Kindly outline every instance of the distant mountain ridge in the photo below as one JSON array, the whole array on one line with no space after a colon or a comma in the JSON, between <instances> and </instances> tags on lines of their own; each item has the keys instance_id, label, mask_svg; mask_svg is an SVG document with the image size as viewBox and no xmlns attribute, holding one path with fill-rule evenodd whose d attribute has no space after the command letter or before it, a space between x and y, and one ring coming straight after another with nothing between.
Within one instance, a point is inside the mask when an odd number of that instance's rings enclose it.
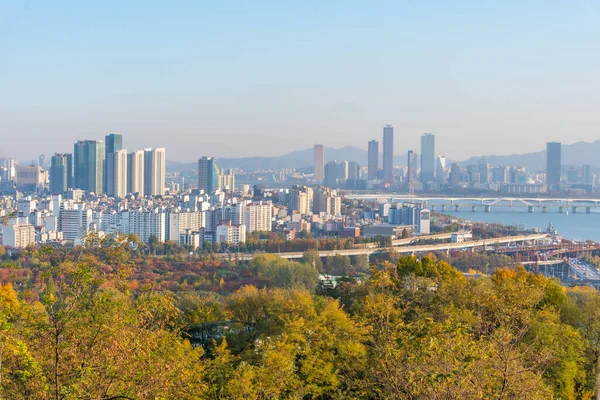
<instances>
[{"instance_id":1,"label":"distant mountain ridge","mask_svg":"<svg viewBox=\"0 0 600 400\"><path fill-rule=\"evenodd\" d=\"M495 165L518 165L526 167L527 171L534 172L546 169L546 151L544 150L532 153L505 155L492 155L473 157L461 162L461 166L465 166L471 164L476 164L479 160L484 159L488 164ZM565 165L580 166L584 164L590 164L592 168L600 168L600 139L591 143L582 141L567 145L563 144L561 147L561 164Z\"/></svg>"},{"instance_id":2,"label":"distant mountain ridge","mask_svg":"<svg viewBox=\"0 0 600 400\"><path fill-rule=\"evenodd\" d=\"M306 168L312 168L313 162L313 148L303 149L280 156L266 157L216 158L220 168L238 168L249 171L289 168L301 169ZM545 169L545 150L536 152L520 154L475 156L460 162L461 167L472 164L476 164L481 159L494 166L499 165L519 165L532 172ZM587 142L579 142L568 145L562 145L562 164L579 166L583 164L589 164L594 168L600 168L600 139L591 143ZM367 150L352 146L337 148L325 147L325 163L333 160L342 161L355 161L360 165L367 166L368 154ZM185 163L174 161L167 161L167 169L173 171L179 171L198 168L196 163ZM407 166L407 153L403 153L394 157L394 164L400 166ZM380 153L380 164L383 155ZM452 161L447 164L451 165Z\"/></svg>"},{"instance_id":3,"label":"distant mountain ridge","mask_svg":"<svg viewBox=\"0 0 600 400\"><path fill-rule=\"evenodd\" d=\"M281 156L271 157L253 157L231 158L217 158L217 162L220 168L238 168L249 171L290 168L300 169L305 168L312 168L313 164L313 148L295 151ZM361 165L367 166L368 156L368 151L352 146L348 146L341 148L325 148L324 154L326 163L333 160L341 161L345 160L350 161L354 161ZM175 161L167 161L167 170L179 171L196 168L196 163L183 163ZM394 165L406 165L407 153L394 156ZM382 159L382 153L380 153L380 164Z\"/></svg>"}]
</instances>

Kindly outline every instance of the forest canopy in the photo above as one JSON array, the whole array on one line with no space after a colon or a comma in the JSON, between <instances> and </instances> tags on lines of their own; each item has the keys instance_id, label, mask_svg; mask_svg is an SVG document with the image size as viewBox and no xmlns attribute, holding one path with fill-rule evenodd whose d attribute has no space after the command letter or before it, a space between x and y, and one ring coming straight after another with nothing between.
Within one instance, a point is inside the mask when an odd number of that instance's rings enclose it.
<instances>
[{"instance_id":1,"label":"forest canopy","mask_svg":"<svg viewBox=\"0 0 600 400\"><path fill-rule=\"evenodd\" d=\"M500 268L490 276L467 277L444 261L431 256L399 258L397 263L382 262L367 268L365 259L355 260L363 279L343 279L335 288L324 292L318 289L319 271L342 271L356 266L341 258L323 263L308 252L302 262L283 260L274 255L259 255L246 265L222 266L209 259L189 264L138 258L123 244L66 251L47 249L25 251L15 260L3 255L0 283L0 399L452 399L592 399L597 392L600 352L600 297L594 289L585 287L565 288L556 281L527 271L523 268ZM171 270L169 277L192 279L192 271L208 270L214 291L187 283L190 289L173 291L168 286L140 281L146 270L165 278L163 267ZM186 265L186 270L175 275L178 265ZM233 281L239 282L236 288L226 290Z\"/></svg>"}]
</instances>

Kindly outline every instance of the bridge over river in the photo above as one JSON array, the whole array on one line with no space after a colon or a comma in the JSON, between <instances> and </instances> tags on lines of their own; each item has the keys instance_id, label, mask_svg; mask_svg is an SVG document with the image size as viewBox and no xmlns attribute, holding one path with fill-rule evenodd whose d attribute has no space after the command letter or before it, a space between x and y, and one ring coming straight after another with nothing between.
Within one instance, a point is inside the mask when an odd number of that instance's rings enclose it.
<instances>
[{"instance_id":1,"label":"bridge over river","mask_svg":"<svg viewBox=\"0 0 600 400\"><path fill-rule=\"evenodd\" d=\"M545 213L551 209L560 213L571 211L573 213L584 211L587 213L591 213L593 209L600 209L600 198L567 198L555 197L551 198L529 197L433 197L413 196L404 194L352 193L344 195L348 199L379 201L393 203L399 203L408 202L425 204L430 210L443 212L447 210L452 210L457 212L462 209L471 209L473 212L478 211L490 212L493 207L520 207L527 208L529 212L533 212L538 209Z\"/></svg>"}]
</instances>

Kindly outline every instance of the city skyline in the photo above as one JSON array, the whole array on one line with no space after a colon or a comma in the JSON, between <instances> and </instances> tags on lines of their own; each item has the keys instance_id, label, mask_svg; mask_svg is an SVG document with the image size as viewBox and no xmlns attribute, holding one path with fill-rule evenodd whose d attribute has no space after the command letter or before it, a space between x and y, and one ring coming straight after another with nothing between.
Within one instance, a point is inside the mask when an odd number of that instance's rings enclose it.
<instances>
[{"instance_id":1,"label":"city skyline","mask_svg":"<svg viewBox=\"0 0 600 400\"><path fill-rule=\"evenodd\" d=\"M0 73L11 78L2 83L3 98L0 102L0 137L7 139L1 155L32 160L52 146L55 152L68 152L74 140L117 131L128 135L128 148L167 147L183 161L194 161L197 147L218 157L266 156L265 145L278 142L278 155L319 143L329 147L343 140L347 145L364 147L367 139L376 136L382 121L393 124L402 139L394 148L395 154L418 148L420 132L435 132L438 146L449 160L462 160L473 154L511 154L516 142L523 153L540 149L546 141L593 141L600 127L596 112L600 105L596 75L600 55L588 50L600 44L598 6L588 2L546 2L535 0L522 4L513 0L497 3L467 2L460 4L437 2L435 7L423 2L384 2L374 6L353 2L338 4L286 4L246 3L201 5L189 2L164 8L151 3L140 6L135 3L74 4L62 1L30 7L18 2L3 5L0 48L5 56Z\"/></svg>"},{"instance_id":2,"label":"city skyline","mask_svg":"<svg viewBox=\"0 0 600 400\"><path fill-rule=\"evenodd\" d=\"M0 154L0 392L13 399L214 399L218 398L327 399L582 399L600 398L600 247L600 78L600 0L458 1L437 0L325 1L84 1L0 1Z\"/></svg>"},{"instance_id":3,"label":"city skyline","mask_svg":"<svg viewBox=\"0 0 600 400\"><path fill-rule=\"evenodd\" d=\"M503 153L497 152L492 152L467 154L467 157L458 159L447 156L445 149L440 149L438 145L438 133L431 133L436 137L435 156L444 156L448 161L461 163L473 158L500 157L505 157L517 155L526 155L532 153L545 152L547 148L546 144L549 142L560 142L562 146L585 144L591 145L600 142L600 138L590 141L541 140L532 151L524 151ZM261 156L255 156L259 158L282 157L299 152L311 150L311 154L314 153L314 146L323 146L324 151L328 149L341 150L347 148L352 148L360 150L368 154L368 145L374 136L378 138L381 136L376 133L371 136L365 136L363 142L355 146L347 143L337 143L331 146L322 144L315 145L311 147L307 146L291 150L291 152L270 154L266 152ZM41 153L36 155L32 153L27 157L20 158L10 154L0 153L0 158L8 158L13 159L22 165L39 165L39 158L43 156L48 170L50 165L50 159L54 154L73 153L73 141L71 142L66 151L60 151L56 148L51 146L47 148ZM394 159L401 155L405 155L409 150L421 154L416 150L421 148L421 137L427 133L422 132L414 135L419 139L419 143L413 147L405 147L404 142L398 144L394 143L394 150L393 155ZM196 163L199 158L196 154L191 160L174 157L167 157L166 161L172 162L191 163ZM213 157L217 159L238 159L250 158L245 156L239 157L234 157L228 154L218 155L212 153L208 153ZM382 169L383 151L381 144L383 140L376 140L380 143L379 148L379 169ZM100 133L89 137L103 137L107 138L113 134ZM130 148L154 148L143 143L140 147L132 146L127 146ZM107 154L106 146L106 140L92 139L94 141L105 142L105 148L104 153ZM90 139L81 139L77 138L74 142L84 142ZM393 165L406 165L406 163L398 164L396 160ZM362 166L369 166L366 161ZM129 135L125 133L129 143ZM404 134L403 137L408 137L408 134ZM165 148L165 146L159 146L158 148ZM381 132L381 124L378 131ZM123 136L123 134L117 134L117 136ZM398 145L400 148L398 152Z\"/></svg>"}]
</instances>

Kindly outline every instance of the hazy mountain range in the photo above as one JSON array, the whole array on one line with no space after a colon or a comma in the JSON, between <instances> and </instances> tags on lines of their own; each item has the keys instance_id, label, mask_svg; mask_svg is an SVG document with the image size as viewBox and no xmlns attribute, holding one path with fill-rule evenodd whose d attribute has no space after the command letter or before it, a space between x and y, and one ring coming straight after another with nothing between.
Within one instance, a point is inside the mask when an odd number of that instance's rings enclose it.
<instances>
[{"instance_id":1,"label":"hazy mountain range","mask_svg":"<svg viewBox=\"0 0 600 400\"><path fill-rule=\"evenodd\" d=\"M222 158L217 159L220 168L238 168L249 171L288 168L312 168L313 162L313 148L303 149L280 156L270 157ZM517 165L524 166L527 170L532 172L545 169L546 158L545 149L541 151L521 154L475 156L460 162L461 167L471 164L475 164L482 159L493 166L500 165ZM600 140L591 143L579 142L568 145L562 145L562 164L580 166L584 164L589 164L594 168L600 168ZM325 148L325 162L333 160L341 161L345 160L354 161L363 166L367 166L368 154L367 150L351 146L339 148ZM179 171L197 168L195 163L185 163L173 161L167 161L167 170ZM394 165L405 166L407 162L407 153L403 153L394 157ZM379 160L380 166L382 161L382 155L380 152ZM454 161L448 160L448 167Z\"/></svg>"}]
</instances>

